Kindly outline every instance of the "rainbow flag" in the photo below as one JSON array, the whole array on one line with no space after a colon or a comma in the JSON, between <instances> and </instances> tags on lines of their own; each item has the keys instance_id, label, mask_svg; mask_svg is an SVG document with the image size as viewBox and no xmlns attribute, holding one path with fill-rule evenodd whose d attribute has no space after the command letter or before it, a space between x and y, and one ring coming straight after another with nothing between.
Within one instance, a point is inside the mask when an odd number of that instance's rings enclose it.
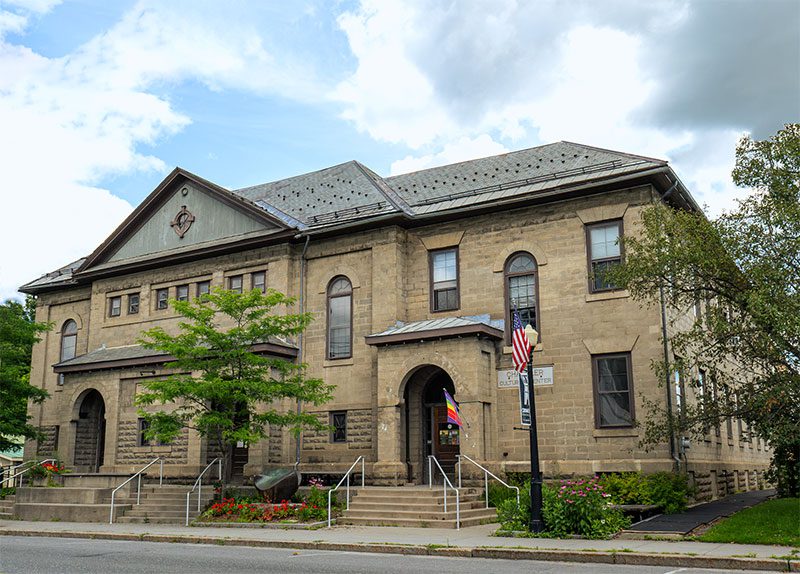
<instances>
[{"instance_id":1,"label":"rainbow flag","mask_svg":"<svg viewBox=\"0 0 800 574\"><path fill-rule=\"evenodd\" d=\"M453 399L449 394L446 389L443 389L446 403L447 407L447 422L458 425L460 429L463 426L462 423L457 405Z\"/></svg>"}]
</instances>

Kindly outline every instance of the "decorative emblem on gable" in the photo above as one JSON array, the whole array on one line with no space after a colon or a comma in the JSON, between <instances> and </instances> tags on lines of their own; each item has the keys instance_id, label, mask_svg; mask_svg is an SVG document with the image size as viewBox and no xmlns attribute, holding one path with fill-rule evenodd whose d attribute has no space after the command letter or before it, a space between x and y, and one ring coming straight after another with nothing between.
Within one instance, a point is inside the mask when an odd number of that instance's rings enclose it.
<instances>
[{"instance_id":1,"label":"decorative emblem on gable","mask_svg":"<svg viewBox=\"0 0 800 574\"><path fill-rule=\"evenodd\" d=\"M189 229L195 220L195 216L190 212L189 212L184 204L171 222L170 225L179 237L183 238L185 234Z\"/></svg>"}]
</instances>

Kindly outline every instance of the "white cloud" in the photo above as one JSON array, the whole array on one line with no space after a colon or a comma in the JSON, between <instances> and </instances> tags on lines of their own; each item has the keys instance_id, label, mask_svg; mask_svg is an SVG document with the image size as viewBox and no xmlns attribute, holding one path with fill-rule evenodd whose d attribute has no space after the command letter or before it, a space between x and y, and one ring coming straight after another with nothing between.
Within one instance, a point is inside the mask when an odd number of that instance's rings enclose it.
<instances>
[{"instance_id":1,"label":"white cloud","mask_svg":"<svg viewBox=\"0 0 800 574\"><path fill-rule=\"evenodd\" d=\"M463 137L455 141L447 143L439 153L425 155L417 157L409 155L402 159L396 161L391 164L390 175L396 175L416 171L438 166L505 153L509 151L506 147L495 141L487 133L474 138Z\"/></svg>"}]
</instances>

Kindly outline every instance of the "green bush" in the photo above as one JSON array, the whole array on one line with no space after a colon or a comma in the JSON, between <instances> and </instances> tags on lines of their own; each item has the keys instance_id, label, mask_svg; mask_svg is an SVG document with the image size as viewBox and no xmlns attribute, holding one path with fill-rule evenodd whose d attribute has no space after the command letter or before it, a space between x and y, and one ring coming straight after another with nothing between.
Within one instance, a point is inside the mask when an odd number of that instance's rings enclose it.
<instances>
[{"instance_id":1,"label":"green bush","mask_svg":"<svg viewBox=\"0 0 800 574\"><path fill-rule=\"evenodd\" d=\"M521 486L520 491L520 503L518 506L515 495L500 501L496 506L498 514L498 519L501 524L501 529L509 531L528 531L530 520L530 481Z\"/></svg>"},{"instance_id":2,"label":"green bush","mask_svg":"<svg viewBox=\"0 0 800 574\"><path fill-rule=\"evenodd\" d=\"M506 500L510 498L516 503L516 491L497 482L493 481L489 483L489 506L497 508Z\"/></svg>"},{"instance_id":3,"label":"green bush","mask_svg":"<svg viewBox=\"0 0 800 574\"><path fill-rule=\"evenodd\" d=\"M4 488L0 488L0 500L4 499L6 496L10 496L15 494L16 492L16 488L14 487L2 487Z\"/></svg>"},{"instance_id":4,"label":"green bush","mask_svg":"<svg viewBox=\"0 0 800 574\"><path fill-rule=\"evenodd\" d=\"M600 478L600 482L610 497L611 502L615 504L652 504L647 494L644 484L644 475L634 472L627 472L625 473L616 473L604 475Z\"/></svg>"},{"instance_id":5,"label":"green bush","mask_svg":"<svg viewBox=\"0 0 800 574\"><path fill-rule=\"evenodd\" d=\"M602 476L599 481L610 496L610 500L616 504L630 504L655 505L660 507L664 513L676 513L684 511L686 507L687 499L692 493L686 475L667 472L661 472L645 475L634 472L627 473L615 473Z\"/></svg>"}]
</instances>

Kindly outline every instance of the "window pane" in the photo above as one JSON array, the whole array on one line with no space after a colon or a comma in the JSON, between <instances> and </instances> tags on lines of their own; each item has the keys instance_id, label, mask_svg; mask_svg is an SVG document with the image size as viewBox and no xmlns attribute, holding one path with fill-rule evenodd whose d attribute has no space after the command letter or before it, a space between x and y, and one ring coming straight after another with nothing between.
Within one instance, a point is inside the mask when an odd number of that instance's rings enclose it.
<instances>
[{"instance_id":1,"label":"window pane","mask_svg":"<svg viewBox=\"0 0 800 574\"><path fill-rule=\"evenodd\" d=\"M263 293L265 290L265 272L256 272L252 274L252 289L258 289Z\"/></svg>"},{"instance_id":2,"label":"window pane","mask_svg":"<svg viewBox=\"0 0 800 574\"><path fill-rule=\"evenodd\" d=\"M197 296L205 295L210 292L210 281L204 281L197 283Z\"/></svg>"},{"instance_id":3,"label":"window pane","mask_svg":"<svg viewBox=\"0 0 800 574\"><path fill-rule=\"evenodd\" d=\"M537 317L535 306L528 308L517 308L520 318L522 325L525 326L529 324L538 330ZM513 306L511 312L508 316L512 316L513 312Z\"/></svg>"},{"instance_id":4,"label":"window pane","mask_svg":"<svg viewBox=\"0 0 800 574\"><path fill-rule=\"evenodd\" d=\"M533 272L535 269L535 262L528 254L519 254L513 258L508 267L508 273L514 273Z\"/></svg>"},{"instance_id":5,"label":"window pane","mask_svg":"<svg viewBox=\"0 0 800 574\"><path fill-rule=\"evenodd\" d=\"M188 301L189 297L189 285L182 285L177 287L176 294L176 299L180 301Z\"/></svg>"},{"instance_id":6,"label":"window pane","mask_svg":"<svg viewBox=\"0 0 800 574\"><path fill-rule=\"evenodd\" d=\"M242 293L242 275L234 276L229 278L229 289L238 293Z\"/></svg>"},{"instance_id":7,"label":"window pane","mask_svg":"<svg viewBox=\"0 0 800 574\"><path fill-rule=\"evenodd\" d=\"M609 260L611 261L592 262L593 286L594 291L601 290L613 289L617 286L607 278L607 272L620 264L620 260Z\"/></svg>"},{"instance_id":8,"label":"window pane","mask_svg":"<svg viewBox=\"0 0 800 574\"><path fill-rule=\"evenodd\" d=\"M614 358L600 359L597 362L599 389L601 393L605 391L628 391L628 384L627 361L625 357L618 357Z\"/></svg>"},{"instance_id":9,"label":"window pane","mask_svg":"<svg viewBox=\"0 0 800 574\"><path fill-rule=\"evenodd\" d=\"M329 298L329 320L328 327L329 333L328 337L329 353L329 357L334 358L350 356L351 352L351 296L341 296Z\"/></svg>"},{"instance_id":10,"label":"window pane","mask_svg":"<svg viewBox=\"0 0 800 574\"><path fill-rule=\"evenodd\" d=\"M434 310L445 310L456 309L458 308L457 295L457 291L454 287L449 289L443 289L435 291L434 296Z\"/></svg>"},{"instance_id":11,"label":"window pane","mask_svg":"<svg viewBox=\"0 0 800 574\"><path fill-rule=\"evenodd\" d=\"M454 281L457 279L456 266L456 254L454 250L439 252L433 254L433 279L434 283L445 281Z\"/></svg>"},{"instance_id":12,"label":"window pane","mask_svg":"<svg viewBox=\"0 0 800 574\"><path fill-rule=\"evenodd\" d=\"M632 421L630 413L629 394L627 391L619 393L607 393L599 395L600 405L600 426L623 426L630 425Z\"/></svg>"},{"instance_id":13,"label":"window pane","mask_svg":"<svg viewBox=\"0 0 800 574\"><path fill-rule=\"evenodd\" d=\"M75 357L76 353L76 349L77 335L66 335L62 337L61 361L70 359Z\"/></svg>"},{"instance_id":14,"label":"window pane","mask_svg":"<svg viewBox=\"0 0 800 574\"><path fill-rule=\"evenodd\" d=\"M140 298L139 294L132 294L128 296L128 314L137 314L139 311Z\"/></svg>"},{"instance_id":15,"label":"window pane","mask_svg":"<svg viewBox=\"0 0 800 574\"><path fill-rule=\"evenodd\" d=\"M64 325L62 329L62 335L73 335L77 334L77 325L75 321L69 319Z\"/></svg>"},{"instance_id":16,"label":"window pane","mask_svg":"<svg viewBox=\"0 0 800 574\"><path fill-rule=\"evenodd\" d=\"M110 316L114 317L121 315L121 297L112 297L110 300Z\"/></svg>"},{"instance_id":17,"label":"window pane","mask_svg":"<svg viewBox=\"0 0 800 574\"><path fill-rule=\"evenodd\" d=\"M346 442L346 428L347 424L346 419L346 412L336 412L332 414L333 438L333 442Z\"/></svg>"},{"instance_id":18,"label":"window pane","mask_svg":"<svg viewBox=\"0 0 800 574\"><path fill-rule=\"evenodd\" d=\"M509 277L509 295L512 305L512 309L514 304L519 308L523 307L528 308L535 306L535 284L534 275L524 275L524 276Z\"/></svg>"},{"instance_id":19,"label":"window pane","mask_svg":"<svg viewBox=\"0 0 800 574\"><path fill-rule=\"evenodd\" d=\"M157 297L157 309L166 309L168 306L168 302L169 294L168 289L160 289L156 291Z\"/></svg>"},{"instance_id":20,"label":"window pane","mask_svg":"<svg viewBox=\"0 0 800 574\"><path fill-rule=\"evenodd\" d=\"M607 225L591 227L590 231L591 255L593 260L620 256L619 235L619 227L618 223L612 223Z\"/></svg>"},{"instance_id":21,"label":"window pane","mask_svg":"<svg viewBox=\"0 0 800 574\"><path fill-rule=\"evenodd\" d=\"M349 280L343 277L340 277L333 282L330 286L329 291L330 296L347 294L351 292L352 289Z\"/></svg>"}]
</instances>

